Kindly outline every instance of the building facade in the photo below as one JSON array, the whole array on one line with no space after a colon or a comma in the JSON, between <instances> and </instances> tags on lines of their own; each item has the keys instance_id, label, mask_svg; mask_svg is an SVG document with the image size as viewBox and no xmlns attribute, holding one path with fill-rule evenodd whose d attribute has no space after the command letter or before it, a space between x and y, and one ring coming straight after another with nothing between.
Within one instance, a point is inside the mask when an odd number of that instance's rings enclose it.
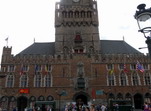
<instances>
[{"instance_id":1,"label":"building facade","mask_svg":"<svg viewBox=\"0 0 151 111\"><path fill-rule=\"evenodd\" d=\"M11 53L12 47L4 47L3 49L0 74L4 76L0 80L0 84L1 88L0 93L1 108L10 110L17 106L19 111L23 111L27 107L33 108L41 104L50 105L55 109L61 109L67 104L71 103L77 105L86 105L102 103L110 105L112 101L130 101L135 109L141 109L145 101L146 102L150 102L151 78L151 63L149 56L141 53L132 47L124 41L112 40L100 40L98 27L99 27L97 4L97 0L62 0L56 3L55 16L55 42L39 43L33 43L15 56Z\"/></svg>"}]
</instances>

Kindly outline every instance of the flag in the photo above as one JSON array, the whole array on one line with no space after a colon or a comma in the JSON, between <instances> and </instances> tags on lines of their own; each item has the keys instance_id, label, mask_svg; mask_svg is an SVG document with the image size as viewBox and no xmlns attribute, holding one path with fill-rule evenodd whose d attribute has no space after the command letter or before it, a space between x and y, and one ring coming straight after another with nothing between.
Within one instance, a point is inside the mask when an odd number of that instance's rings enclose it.
<instances>
[{"instance_id":1,"label":"flag","mask_svg":"<svg viewBox=\"0 0 151 111\"><path fill-rule=\"evenodd\" d=\"M35 65L35 75L37 73L38 69L38 65Z\"/></svg>"},{"instance_id":2,"label":"flag","mask_svg":"<svg viewBox=\"0 0 151 111\"><path fill-rule=\"evenodd\" d=\"M92 95L92 99L96 99L96 92L94 88L92 88L92 93L91 91Z\"/></svg>"},{"instance_id":3,"label":"flag","mask_svg":"<svg viewBox=\"0 0 151 111\"><path fill-rule=\"evenodd\" d=\"M114 70L112 68L109 72L109 74L113 74Z\"/></svg>"},{"instance_id":4,"label":"flag","mask_svg":"<svg viewBox=\"0 0 151 111\"><path fill-rule=\"evenodd\" d=\"M8 37L4 40L7 41L8 41Z\"/></svg>"},{"instance_id":5,"label":"flag","mask_svg":"<svg viewBox=\"0 0 151 111\"><path fill-rule=\"evenodd\" d=\"M126 74L128 71L128 70L126 66L126 64L124 64L124 69L123 70Z\"/></svg>"},{"instance_id":6,"label":"flag","mask_svg":"<svg viewBox=\"0 0 151 111\"><path fill-rule=\"evenodd\" d=\"M139 62L140 61L137 61L136 68L136 70L138 70L143 73L144 72L144 68L143 67Z\"/></svg>"}]
</instances>

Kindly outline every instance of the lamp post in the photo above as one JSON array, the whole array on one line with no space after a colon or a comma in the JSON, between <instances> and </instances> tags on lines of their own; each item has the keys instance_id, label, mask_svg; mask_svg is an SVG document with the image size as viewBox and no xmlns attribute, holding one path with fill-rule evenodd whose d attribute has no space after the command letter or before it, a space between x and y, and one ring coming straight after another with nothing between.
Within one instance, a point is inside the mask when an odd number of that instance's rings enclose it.
<instances>
[{"instance_id":1,"label":"lamp post","mask_svg":"<svg viewBox=\"0 0 151 111\"><path fill-rule=\"evenodd\" d=\"M142 33L143 33L143 34L146 39L146 43L148 48L150 59L151 57L151 8L145 9L146 5L145 4L141 4L137 6L138 11L137 9L136 12L134 16L137 21L139 29L138 31Z\"/></svg>"}]
</instances>

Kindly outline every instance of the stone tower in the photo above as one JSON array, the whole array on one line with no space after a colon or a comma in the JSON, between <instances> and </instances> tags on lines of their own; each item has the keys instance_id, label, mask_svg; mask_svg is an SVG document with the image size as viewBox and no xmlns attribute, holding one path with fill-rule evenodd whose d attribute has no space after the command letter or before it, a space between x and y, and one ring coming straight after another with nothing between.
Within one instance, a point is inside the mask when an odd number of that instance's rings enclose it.
<instances>
[{"instance_id":1,"label":"stone tower","mask_svg":"<svg viewBox=\"0 0 151 111\"><path fill-rule=\"evenodd\" d=\"M99 26L98 20L98 16L97 3L95 0L61 0L61 2L57 3L56 2L55 13L55 53L58 54L78 53L79 54L88 53L92 54L101 52L100 51L100 42L98 26Z\"/></svg>"}]
</instances>

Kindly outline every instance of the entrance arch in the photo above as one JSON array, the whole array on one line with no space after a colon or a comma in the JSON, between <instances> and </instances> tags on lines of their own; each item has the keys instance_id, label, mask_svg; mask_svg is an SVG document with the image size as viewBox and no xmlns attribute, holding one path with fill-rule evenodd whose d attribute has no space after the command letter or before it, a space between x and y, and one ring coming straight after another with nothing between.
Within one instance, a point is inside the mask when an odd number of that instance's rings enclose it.
<instances>
[{"instance_id":1,"label":"entrance arch","mask_svg":"<svg viewBox=\"0 0 151 111\"><path fill-rule=\"evenodd\" d=\"M143 96L140 94L138 93L134 95L134 101L135 109L142 109L143 103Z\"/></svg>"},{"instance_id":2,"label":"entrance arch","mask_svg":"<svg viewBox=\"0 0 151 111\"><path fill-rule=\"evenodd\" d=\"M21 96L17 98L17 103L18 111L24 111L24 110L27 106L28 99L26 98L28 97L22 96Z\"/></svg>"},{"instance_id":3,"label":"entrance arch","mask_svg":"<svg viewBox=\"0 0 151 111\"><path fill-rule=\"evenodd\" d=\"M83 92L80 92L76 93L73 97L73 101L75 101L77 105L85 105L83 104L87 105L88 103L89 100L90 102L90 95L89 97L88 93Z\"/></svg>"}]
</instances>

